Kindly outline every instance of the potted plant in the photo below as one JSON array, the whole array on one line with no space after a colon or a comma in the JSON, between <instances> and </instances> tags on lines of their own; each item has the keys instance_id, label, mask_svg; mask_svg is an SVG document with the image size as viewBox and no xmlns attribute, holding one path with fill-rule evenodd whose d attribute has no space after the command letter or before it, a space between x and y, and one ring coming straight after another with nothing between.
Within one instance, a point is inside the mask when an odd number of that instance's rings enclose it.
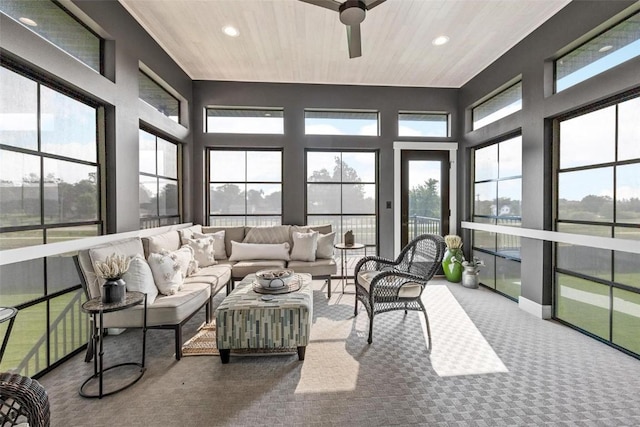
<instances>
[{"instance_id":1,"label":"potted plant","mask_svg":"<svg viewBox=\"0 0 640 427\"><path fill-rule=\"evenodd\" d=\"M102 289L102 303L116 303L123 302L125 297L126 285L122 277L129 268L131 260L128 256L113 253L103 261L96 261L94 264L94 271L98 277L105 279Z\"/></svg>"},{"instance_id":2,"label":"potted plant","mask_svg":"<svg viewBox=\"0 0 640 427\"><path fill-rule=\"evenodd\" d=\"M462 250L462 240L460 236L454 235L447 235L444 237L447 248L443 258L442 265L445 276L449 282L457 283L461 281L462 277L462 269L463 271L462 263L464 260L464 256Z\"/></svg>"},{"instance_id":3,"label":"potted plant","mask_svg":"<svg viewBox=\"0 0 640 427\"><path fill-rule=\"evenodd\" d=\"M462 274L462 285L469 288L478 288L479 284L479 274L480 268L484 266L484 261L476 257L474 257L472 261L463 261L461 265L465 268Z\"/></svg>"}]
</instances>

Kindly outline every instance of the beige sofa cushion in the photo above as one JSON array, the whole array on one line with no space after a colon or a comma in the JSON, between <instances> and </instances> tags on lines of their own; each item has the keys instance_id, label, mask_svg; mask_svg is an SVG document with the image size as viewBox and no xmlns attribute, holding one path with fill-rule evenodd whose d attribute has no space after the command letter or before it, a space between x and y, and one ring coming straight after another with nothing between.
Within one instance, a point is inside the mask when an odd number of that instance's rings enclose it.
<instances>
[{"instance_id":1,"label":"beige sofa cushion","mask_svg":"<svg viewBox=\"0 0 640 427\"><path fill-rule=\"evenodd\" d=\"M313 262L297 261L291 261L287 264L287 268L293 269L296 273L308 273L315 277L322 276L329 276L337 272L337 267L334 259L317 259Z\"/></svg>"},{"instance_id":2,"label":"beige sofa cushion","mask_svg":"<svg viewBox=\"0 0 640 427\"><path fill-rule=\"evenodd\" d=\"M278 268L285 268L286 262L282 260L258 260L254 261L241 261L233 265L232 269L233 277L234 279L243 278L247 275L251 274L263 269Z\"/></svg>"},{"instance_id":3,"label":"beige sofa cushion","mask_svg":"<svg viewBox=\"0 0 640 427\"><path fill-rule=\"evenodd\" d=\"M266 226L248 227L243 242L246 243L272 244L281 243L287 243L291 244L291 239L290 232L291 226L287 225L280 226Z\"/></svg>"},{"instance_id":4,"label":"beige sofa cushion","mask_svg":"<svg viewBox=\"0 0 640 427\"><path fill-rule=\"evenodd\" d=\"M214 233L218 231L225 230L225 245L226 253L224 257L216 255L216 259L226 259L231 253L231 241L242 242L245 236L245 226L231 227L220 227L216 226L214 227L202 227L202 233L207 234Z\"/></svg>"},{"instance_id":5,"label":"beige sofa cushion","mask_svg":"<svg viewBox=\"0 0 640 427\"><path fill-rule=\"evenodd\" d=\"M327 234L332 232L332 224L324 224L322 225L315 225L295 226L291 226L291 234L295 231L305 233L311 231L316 231L322 234Z\"/></svg>"},{"instance_id":6,"label":"beige sofa cushion","mask_svg":"<svg viewBox=\"0 0 640 427\"><path fill-rule=\"evenodd\" d=\"M104 261L106 258L114 253L132 257L139 255L144 257L143 246L139 237L135 237L107 243L92 248L88 250L90 271L88 268L84 271L90 272L92 277L87 277L87 283L89 287L89 291L92 298L101 296L101 287L105 280L96 276L93 268L93 264L98 261ZM88 267L85 262L84 267Z\"/></svg>"},{"instance_id":7,"label":"beige sofa cushion","mask_svg":"<svg viewBox=\"0 0 640 427\"><path fill-rule=\"evenodd\" d=\"M216 294L228 283L231 278L231 264L223 261L222 263L200 269L198 272L188 277L184 280L184 284L201 283L207 283L211 285L212 289L212 294Z\"/></svg>"},{"instance_id":8,"label":"beige sofa cushion","mask_svg":"<svg viewBox=\"0 0 640 427\"><path fill-rule=\"evenodd\" d=\"M202 233L202 226L199 224L180 229L178 231L181 241L182 245L187 243L186 239L193 239L195 233Z\"/></svg>"},{"instance_id":9,"label":"beige sofa cushion","mask_svg":"<svg viewBox=\"0 0 640 427\"><path fill-rule=\"evenodd\" d=\"M144 247L144 252L145 258L148 258L149 254L154 253L160 253L162 249L170 251L178 250L182 245L179 232L177 230L142 238L142 242Z\"/></svg>"},{"instance_id":10,"label":"beige sofa cushion","mask_svg":"<svg viewBox=\"0 0 640 427\"><path fill-rule=\"evenodd\" d=\"M153 304L149 306L147 317L147 326L153 326L178 324L190 316L210 298L211 294L211 286L207 283L198 282L194 283L184 283L180 290L171 296L159 295ZM137 327L141 327L143 322L143 305L138 305L129 309L111 313L104 313L104 326L116 328Z\"/></svg>"}]
</instances>

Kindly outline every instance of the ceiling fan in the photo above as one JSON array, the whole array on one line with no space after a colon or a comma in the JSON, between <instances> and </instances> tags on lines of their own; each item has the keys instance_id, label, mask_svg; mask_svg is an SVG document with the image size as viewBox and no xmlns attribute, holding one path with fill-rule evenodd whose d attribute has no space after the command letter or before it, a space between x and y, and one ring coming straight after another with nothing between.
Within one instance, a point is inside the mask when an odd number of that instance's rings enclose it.
<instances>
[{"instance_id":1,"label":"ceiling fan","mask_svg":"<svg viewBox=\"0 0 640 427\"><path fill-rule=\"evenodd\" d=\"M347 38L350 58L361 57L361 39L360 24L365 19L366 11L370 10L387 0L347 0L341 3L333 0L300 0L300 1L322 7L338 12L339 16L341 22L346 25L347 33Z\"/></svg>"}]
</instances>

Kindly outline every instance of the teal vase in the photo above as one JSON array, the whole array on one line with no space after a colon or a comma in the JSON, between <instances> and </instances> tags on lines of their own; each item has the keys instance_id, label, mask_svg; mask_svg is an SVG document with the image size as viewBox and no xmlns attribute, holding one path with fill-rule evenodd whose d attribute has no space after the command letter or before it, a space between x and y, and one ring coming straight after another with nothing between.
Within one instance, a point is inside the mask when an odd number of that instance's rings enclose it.
<instances>
[{"instance_id":1,"label":"teal vase","mask_svg":"<svg viewBox=\"0 0 640 427\"><path fill-rule=\"evenodd\" d=\"M445 253L443 258L442 265L445 276L448 281L455 283L459 283L462 278L463 267L461 263L463 259L463 254L461 249L447 249ZM455 262L456 258L459 262Z\"/></svg>"}]
</instances>

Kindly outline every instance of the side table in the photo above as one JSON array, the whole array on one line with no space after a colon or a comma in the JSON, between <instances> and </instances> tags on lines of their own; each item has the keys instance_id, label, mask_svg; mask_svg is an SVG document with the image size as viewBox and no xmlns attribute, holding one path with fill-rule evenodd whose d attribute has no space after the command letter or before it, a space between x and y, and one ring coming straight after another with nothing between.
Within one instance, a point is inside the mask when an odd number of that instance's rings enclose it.
<instances>
[{"instance_id":1,"label":"side table","mask_svg":"<svg viewBox=\"0 0 640 427\"><path fill-rule=\"evenodd\" d=\"M336 249L341 251L341 273L342 293L345 294L345 285L349 285L347 284L348 276L344 274L347 269L347 259L346 255L349 250L356 250L365 249L365 257L366 255L366 245L359 243L354 243L350 245L343 243L336 243L334 246Z\"/></svg>"},{"instance_id":2,"label":"side table","mask_svg":"<svg viewBox=\"0 0 640 427\"><path fill-rule=\"evenodd\" d=\"M99 297L88 300L82 306L83 311L93 316L93 326L92 341L94 356L94 374L90 377L80 386L79 393L82 396L88 398L100 398L116 393L125 389L137 382L143 375L145 371L146 333L147 327L147 294L140 292L126 292L124 301L119 303L103 303ZM142 334L142 359L141 363L135 362L126 362L111 366L105 369L103 366L103 313L115 312L126 309L144 302L144 309ZM112 391L104 392L103 387L103 373L122 366L140 366L140 374L124 385ZM99 385L97 394L92 394L84 391L85 388L90 382L98 377Z\"/></svg>"}]
</instances>

